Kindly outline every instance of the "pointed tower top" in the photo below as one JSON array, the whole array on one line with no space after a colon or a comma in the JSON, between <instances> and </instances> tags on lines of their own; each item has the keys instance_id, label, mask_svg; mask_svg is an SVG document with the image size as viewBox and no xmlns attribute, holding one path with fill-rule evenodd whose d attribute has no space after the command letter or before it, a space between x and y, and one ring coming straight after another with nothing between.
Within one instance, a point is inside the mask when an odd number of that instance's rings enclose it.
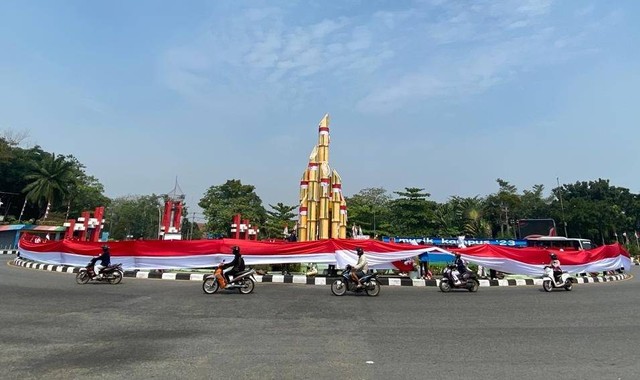
<instances>
[{"instance_id":1,"label":"pointed tower top","mask_svg":"<svg viewBox=\"0 0 640 380\"><path fill-rule=\"evenodd\" d=\"M330 118L328 113L324 115L318 126L319 130L320 133L324 132L328 133L329 131Z\"/></svg>"},{"instance_id":2,"label":"pointed tower top","mask_svg":"<svg viewBox=\"0 0 640 380\"><path fill-rule=\"evenodd\" d=\"M179 185L178 182L177 175L176 177L175 184L173 190L167 194L167 197L172 200L183 200L185 199L185 195Z\"/></svg>"}]
</instances>

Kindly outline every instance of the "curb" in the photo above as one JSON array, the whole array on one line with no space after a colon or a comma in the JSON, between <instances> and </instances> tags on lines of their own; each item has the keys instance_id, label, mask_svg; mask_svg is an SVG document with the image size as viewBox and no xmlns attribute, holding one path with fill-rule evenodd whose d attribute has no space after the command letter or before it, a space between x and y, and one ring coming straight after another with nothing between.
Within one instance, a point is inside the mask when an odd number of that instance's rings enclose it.
<instances>
[{"instance_id":1,"label":"curb","mask_svg":"<svg viewBox=\"0 0 640 380\"><path fill-rule=\"evenodd\" d=\"M5 254L9 255L14 254L18 254L19 251L17 250L0 250L0 255L4 255Z\"/></svg>"},{"instance_id":2,"label":"curb","mask_svg":"<svg viewBox=\"0 0 640 380\"><path fill-rule=\"evenodd\" d=\"M338 277L309 277L301 275L255 275L256 282L267 283L303 284L310 285L329 285L331 281ZM124 278L128 278L172 280L202 281L204 276L209 273L162 273L143 271L125 271ZM65 273L77 273L81 267L63 265L47 264L17 258L13 260L13 265L34 269ZM379 277L380 285L393 286L435 287L439 287L439 280L429 280L402 278L391 278ZM514 279L492 280L480 279L480 287L511 286L521 286L542 285L542 279ZM577 283L599 283L624 280L631 277L627 274L618 274L618 275L591 277L576 277Z\"/></svg>"}]
</instances>

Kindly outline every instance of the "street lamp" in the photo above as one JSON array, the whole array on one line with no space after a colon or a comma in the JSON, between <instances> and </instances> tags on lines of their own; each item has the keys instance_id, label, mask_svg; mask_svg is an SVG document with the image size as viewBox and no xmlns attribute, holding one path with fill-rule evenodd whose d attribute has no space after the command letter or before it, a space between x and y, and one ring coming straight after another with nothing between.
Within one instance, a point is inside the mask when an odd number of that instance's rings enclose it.
<instances>
[{"instance_id":1,"label":"street lamp","mask_svg":"<svg viewBox=\"0 0 640 380\"><path fill-rule=\"evenodd\" d=\"M162 213L161 206L158 206L158 222L157 239L160 240L161 238L161 231Z\"/></svg>"},{"instance_id":2,"label":"street lamp","mask_svg":"<svg viewBox=\"0 0 640 380\"><path fill-rule=\"evenodd\" d=\"M373 238L375 239L377 235L376 230L376 216L375 209L373 209L373 224L374 236Z\"/></svg>"}]
</instances>

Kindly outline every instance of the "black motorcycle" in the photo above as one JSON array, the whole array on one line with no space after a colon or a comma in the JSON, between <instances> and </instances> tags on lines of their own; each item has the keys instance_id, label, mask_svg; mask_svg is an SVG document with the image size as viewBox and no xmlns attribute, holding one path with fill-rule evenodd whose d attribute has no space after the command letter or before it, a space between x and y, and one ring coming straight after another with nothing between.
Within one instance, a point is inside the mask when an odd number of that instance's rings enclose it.
<instances>
[{"instance_id":1,"label":"black motorcycle","mask_svg":"<svg viewBox=\"0 0 640 380\"><path fill-rule=\"evenodd\" d=\"M122 264L116 264L110 265L102 269L99 275L96 275L94 270L95 262L92 260L85 268L81 268L76 277L76 282L79 284L85 284L90 281L105 282L115 285L121 282L124 275L122 268Z\"/></svg>"},{"instance_id":2,"label":"black motorcycle","mask_svg":"<svg viewBox=\"0 0 640 380\"><path fill-rule=\"evenodd\" d=\"M471 292L477 292L479 287L479 282L476 274L468 269L462 274L458 274L459 284L455 284L452 273L457 268L455 264L448 264L443 273L442 279L440 281L439 287L442 292L448 292L452 289L463 289L467 290Z\"/></svg>"},{"instance_id":3,"label":"black motorcycle","mask_svg":"<svg viewBox=\"0 0 640 380\"><path fill-rule=\"evenodd\" d=\"M357 287L358 283L352 280L350 274L351 266L347 265L346 269L342 272L341 277L337 279L332 283L331 288L332 293L337 296L342 296L348 291L357 293L366 292L367 295L371 296L375 296L379 295L381 287L377 277L377 273L368 274L361 278L362 287Z\"/></svg>"},{"instance_id":4,"label":"black motorcycle","mask_svg":"<svg viewBox=\"0 0 640 380\"><path fill-rule=\"evenodd\" d=\"M223 272L223 262L216 269L213 274L204 275L202 287L205 294L214 294L220 289L230 290L234 289L238 289L241 294L248 294L252 293L255 287L255 280L253 276L257 272L253 269L248 269L237 274L229 281L228 281Z\"/></svg>"}]
</instances>

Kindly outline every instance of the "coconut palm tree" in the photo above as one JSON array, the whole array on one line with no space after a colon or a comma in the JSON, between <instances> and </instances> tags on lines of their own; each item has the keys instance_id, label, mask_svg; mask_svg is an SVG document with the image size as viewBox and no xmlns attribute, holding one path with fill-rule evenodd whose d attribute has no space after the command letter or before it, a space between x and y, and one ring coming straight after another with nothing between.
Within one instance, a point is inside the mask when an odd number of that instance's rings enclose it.
<instances>
[{"instance_id":1,"label":"coconut palm tree","mask_svg":"<svg viewBox=\"0 0 640 380\"><path fill-rule=\"evenodd\" d=\"M64 199L68 195L70 187L69 184L73 179L73 163L67 160L66 157L46 154L41 161L34 165L31 172L24 177L28 182L23 191L26 195L27 200L42 207Z\"/></svg>"},{"instance_id":2,"label":"coconut palm tree","mask_svg":"<svg viewBox=\"0 0 640 380\"><path fill-rule=\"evenodd\" d=\"M491 231L489 222L484 218L483 211L483 206L484 200L477 196L470 198L464 198L456 197L456 202L459 213L462 215L464 222L464 233L476 237L491 237Z\"/></svg>"}]
</instances>

